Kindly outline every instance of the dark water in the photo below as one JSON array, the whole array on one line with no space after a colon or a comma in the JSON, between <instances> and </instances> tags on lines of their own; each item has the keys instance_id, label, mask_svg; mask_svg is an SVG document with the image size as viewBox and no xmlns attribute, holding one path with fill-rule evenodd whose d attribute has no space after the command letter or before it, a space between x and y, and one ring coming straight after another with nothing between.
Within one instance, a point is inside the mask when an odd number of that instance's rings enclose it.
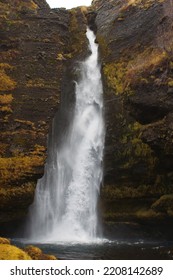
<instances>
[{"instance_id":1,"label":"dark water","mask_svg":"<svg viewBox=\"0 0 173 280\"><path fill-rule=\"evenodd\" d=\"M92 244L42 244L36 243L35 245L42 249L44 253L56 255L55 256L60 259L73 260L105 260L103 259L112 260L123 260L127 259L132 260L136 260L136 259L140 260L144 259L149 260L173 259L173 250L172 252L173 245L173 241L162 241L132 240L123 240L105 241L105 239L102 243ZM28 245L21 240L14 240L13 242L21 247Z\"/></svg>"},{"instance_id":2,"label":"dark water","mask_svg":"<svg viewBox=\"0 0 173 280\"><path fill-rule=\"evenodd\" d=\"M44 253L51 254L55 255L58 259L67 260L173 260L173 234L172 221L168 224L159 224L141 225L133 223L128 223L111 224L104 229L104 234L105 238L101 239L97 243L83 244L69 244L65 243L53 244L48 244L28 242L27 240L14 238L12 242L20 247L24 247L30 244L34 245L42 249Z\"/></svg>"}]
</instances>

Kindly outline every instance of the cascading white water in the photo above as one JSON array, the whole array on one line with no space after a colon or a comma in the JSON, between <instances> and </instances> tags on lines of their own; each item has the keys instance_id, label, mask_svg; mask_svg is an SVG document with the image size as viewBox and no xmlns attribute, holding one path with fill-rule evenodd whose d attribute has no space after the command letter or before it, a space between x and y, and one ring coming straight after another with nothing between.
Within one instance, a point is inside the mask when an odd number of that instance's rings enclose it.
<instances>
[{"instance_id":1,"label":"cascading white water","mask_svg":"<svg viewBox=\"0 0 173 280\"><path fill-rule=\"evenodd\" d=\"M97 237L98 220L97 209L97 203L102 176L102 163L104 143L103 99L102 92L102 85L100 67L98 61L98 46L95 42L95 35L91 30L87 29L87 36L89 43L91 54L85 61L80 64L80 68L81 76L80 80L76 85L76 100L74 116L68 132L62 145L58 149L53 151L53 159L45 166L45 174L43 178L38 181L35 199L30 211L30 220L29 224L30 230L30 239L38 241L50 241L57 242L61 241L70 242L93 242Z\"/></svg>"}]
</instances>

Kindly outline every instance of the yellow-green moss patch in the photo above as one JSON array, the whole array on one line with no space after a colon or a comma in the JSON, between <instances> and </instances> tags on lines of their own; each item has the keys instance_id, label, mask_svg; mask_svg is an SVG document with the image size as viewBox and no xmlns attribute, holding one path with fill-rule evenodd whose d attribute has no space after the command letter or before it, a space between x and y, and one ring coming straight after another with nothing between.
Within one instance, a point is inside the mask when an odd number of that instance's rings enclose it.
<instances>
[{"instance_id":1,"label":"yellow-green moss patch","mask_svg":"<svg viewBox=\"0 0 173 280\"><path fill-rule=\"evenodd\" d=\"M148 72L151 73L157 68L165 62L168 57L166 52L155 49L149 48L140 53L135 55L135 58L131 58L128 60L121 58L121 60L117 62L105 63L103 67L103 72L107 82L108 87L113 89L116 95L124 93L129 94L127 95L133 94L133 85L138 84L145 84L150 83L146 77L146 74L148 78Z\"/></svg>"},{"instance_id":2,"label":"yellow-green moss patch","mask_svg":"<svg viewBox=\"0 0 173 280\"><path fill-rule=\"evenodd\" d=\"M25 249L25 253L26 251L27 253L32 259L33 260L56 260L56 257L52 255L50 255L44 254L40 248L30 245L31 246L27 246Z\"/></svg>"},{"instance_id":3,"label":"yellow-green moss patch","mask_svg":"<svg viewBox=\"0 0 173 280\"><path fill-rule=\"evenodd\" d=\"M4 95L0 95L0 105L5 105L11 103L13 101L13 97L12 94L2 94Z\"/></svg>"},{"instance_id":4,"label":"yellow-green moss patch","mask_svg":"<svg viewBox=\"0 0 173 280\"><path fill-rule=\"evenodd\" d=\"M8 64L4 63L0 63L0 91L5 91L12 90L16 87L16 83L6 72L6 70L11 70L13 67Z\"/></svg>"},{"instance_id":5,"label":"yellow-green moss patch","mask_svg":"<svg viewBox=\"0 0 173 280\"><path fill-rule=\"evenodd\" d=\"M4 188L0 187L0 208L7 207L9 208L12 207L12 209L17 202L18 201L20 201L20 206L27 203L28 205L27 201L31 202L34 196L35 186L37 184L30 182L25 184L24 184L19 187L10 187Z\"/></svg>"},{"instance_id":6,"label":"yellow-green moss patch","mask_svg":"<svg viewBox=\"0 0 173 280\"><path fill-rule=\"evenodd\" d=\"M168 86L171 87L173 87L173 79L170 79L168 82Z\"/></svg>"},{"instance_id":7,"label":"yellow-green moss patch","mask_svg":"<svg viewBox=\"0 0 173 280\"><path fill-rule=\"evenodd\" d=\"M41 154L43 155L37 155L37 151L32 151L34 152L29 154L31 155L26 156L22 156L6 158L0 158L0 184L3 185L4 183L8 183L12 182L16 180L19 180L26 177L27 176L33 176L34 173L35 175L35 168L39 167L44 165L45 156L42 152Z\"/></svg>"},{"instance_id":8,"label":"yellow-green moss patch","mask_svg":"<svg viewBox=\"0 0 173 280\"><path fill-rule=\"evenodd\" d=\"M147 10L149 8L154 4L157 2L160 3L164 2L166 0L127 0L124 2L126 2L122 9L125 11L127 9L131 6L134 7L136 7Z\"/></svg>"},{"instance_id":9,"label":"yellow-green moss patch","mask_svg":"<svg viewBox=\"0 0 173 280\"><path fill-rule=\"evenodd\" d=\"M70 12L70 21L69 30L71 35L70 50L71 56L73 56L77 54L79 54L83 52L84 44L86 42L86 38L84 30L81 30L80 26L80 22L78 22L78 13L81 13L83 17L83 20L87 21L86 20L84 15L83 12L82 14L80 9L71 9Z\"/></svg>"},{"instance_id":10,"label":"yellow-green moss patch","mask_svg":"<svg viewBox=\"0 0 173 280\"><path fill-rule=\"evenodd\" d=\"M0 244L0 260L31 260L31 258L27 253L20 249L12 245L6 244Z\"/></svg>"},{"instance_id":11,"label":"yellow-green moss patch","mask_svg":"<svg viewBox=\"0 0 173 280\"><path fill-rule=\"evenodd\" d=\"M114 185L107 185L103 187L101 193L103 198L106 199L112 200L119 199L134 198L139 199L137 198L152 197L157 197L165 193L165 188L161 185L157 186L159 185L150 186L152 185L140 185L139 187L127 186L119 186L121 187Z\"/></svg>"},{"instance_id":12,"label":"yellow-green moss patch","mask_svg":"<svg viewBox=\"0 0 173 280\"><path fill-rule=\"evenodd\" d=\"M127 69L126 70L126 65L124 62L120 63L116 63L112 62L104 65L103 70L105 76L107 80L107 83L109 87L115 90L115 94L117 95L125 92L126 89L127 91L127 83L125 83L125 76Z\"/></svg>"}]
</instances>

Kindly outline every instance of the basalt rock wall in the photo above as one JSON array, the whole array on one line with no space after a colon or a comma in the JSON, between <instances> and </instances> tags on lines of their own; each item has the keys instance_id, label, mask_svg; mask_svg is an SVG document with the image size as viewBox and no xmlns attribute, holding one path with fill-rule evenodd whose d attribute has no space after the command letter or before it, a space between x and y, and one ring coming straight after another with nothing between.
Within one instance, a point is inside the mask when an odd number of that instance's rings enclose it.
<instances>
[{"instance_id":1,"label":"basalt rock wall","mask_svg":"<svg viewBox=\"0 0 173 280\"><path fill-rule=\"evenodd\" d=\"M87 21L90 27L95 31L100 48L100 58L104 88L106 134L104 169L104 185L101 191L101 206L103 219L108 222L125 222L134 221L143 222L154 221L158 223L172 219L173 213L172 201L173 185L173 48L173 5L171 0L94 0L90 9L82 7L70 10L60 9L51 10L45 0L27 0L23 1L15 0L0 1L0 22L1 26L0 59L0 125L1 129L0 146L0 219L1 229L21 222L33 200L37 179L43 175L45 162L47 157L47 142L48 134L54 133L51 128L53 119L56 118L57 144L61 139L61 134L68 126L75 98L74 93L74 80L78 75L78 62L87 55L87 43L85 34Z\"/></svg>"},{"instance_id":2,"label":"basalt rock wall","mask_svg":"<svg viewBox=\"0 0 173 280\"><path fill-rule=\"evenodd\" d=\"M100 52L104 85L106 129L105 160L105 177L102 192L103 214L106 221L127 221L131 220L142 221L161 221L172 218L173 212L172 201L173 183L173 79L173 4L170 0L95 0L93 4L93 10L96 16L95 21L97 33L97 39L100 45Z\"/></svg>"},{"instance_id":3,"label":"basalt rock wall","mask_svg":"<svg viewBox=\"0 0 173 280\"><path fill-rule=\"evenodd\" d=\"M64 9L55 9L51 10L45 0L27 0L23 1L15 0L5 0L0 2L0 23L1 27L0 40L0 119L1 134L0 139L0 217L1 231L11 223L12 227L26 215L29 206L33 200L37 179L43 175L45 162L47 155L47 143L48 133L51 131L52 121L57 111L62 107L61 103L66 102L63 100L69 100L66 104L74 101L74 91L73 78L78 75L72 70L77 61L81 59L86 53L86 21L83 10L79 8L68 11Z\"/></svg>"}]
</instances>

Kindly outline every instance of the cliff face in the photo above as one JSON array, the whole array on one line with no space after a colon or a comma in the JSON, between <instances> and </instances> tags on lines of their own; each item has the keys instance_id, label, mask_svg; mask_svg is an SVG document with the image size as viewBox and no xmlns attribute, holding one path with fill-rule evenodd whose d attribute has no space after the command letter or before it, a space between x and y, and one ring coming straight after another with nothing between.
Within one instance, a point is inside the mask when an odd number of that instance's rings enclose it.
<instances>
[{"instance_id":1,"label":"cliff face","mask_svg":"<svg viewBox=\"0 0 173 280\"><path fill-rule=\"evenodd\" d=\"M84 45L86 45L85 33L86 27L85 18L83 12L79 9L68 11L64 9L57 9L51 10L45 0L27 0L23 1L15 0L8 0L6 1L0 1L0 11L1 39L0 48L1 52L0 57L0 125L1 129L0 148L0 223L4 225L12 220L19 220L26 214L28 207L33 201L35 187L38 178L42 176L46 157L47 139L48 132L51 126L53 117L60 106L61 100L64 91L70 92L71 84L67 85L66 73L72 77L71 67L75 62L83 53Z\"/></svg>"},{"instance_id":2,"label":"cliff face","mask_svg":"<svg viewBox=\"0 0 173 280\"><path fill-rule=\"evenodd\" d=\"M103 216L106 221L152 220L159 221L172 217L173 213L172 199L173 187L173 39L172 33L173 21L172 0L94 0L92 6L88 11L84 8L79 8L68 11L64 9L55 9L51 10L45 0L5 0L0 2L0 23L1 27L0 60L0 124L1 128L0 149L0 223L3 227L11 221L21 220L25 215L29 206L33 200L37 179L43 175L43 169L46 158L47 136L51 130L52 120L56 118L57 141L61 141L61 133L69 124L71 105L74 101L74 85L73 81L77 74L74 70L75 63L87 54L85 33L87 16L89 24L96 33L100 48L100 59L102 63L102 69L104 88L106 128L105 163L105 179L101 194L101 202L103 209Z\"/></svg>"},{"instance_id":3,"label":"cliff face","mask_svg":"<svg viewBox=\"0 0 173 280\"><path fill-rule=\"evenodd\" d=\"M173 183L173 87L173 38L172 34L173 20L172 0L128 0L116 1L94 0L93 5L96 16L97 39L100 45L101 59L103 66L102 70L104 82L106 126L107 128L105 154L105 186L102 190L102 197L105 216L106 220L142 220L172 217L173 213L172 201Z\"/></svg>"}]
</instances>

